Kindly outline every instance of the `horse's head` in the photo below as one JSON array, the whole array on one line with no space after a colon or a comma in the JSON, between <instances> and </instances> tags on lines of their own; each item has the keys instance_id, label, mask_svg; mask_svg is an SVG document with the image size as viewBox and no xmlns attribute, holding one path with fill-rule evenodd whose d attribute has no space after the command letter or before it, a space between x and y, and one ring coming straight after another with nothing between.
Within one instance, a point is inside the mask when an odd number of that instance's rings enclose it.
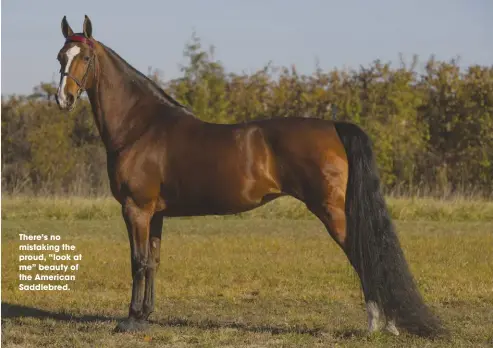
<instances>
[{"instance_id":1,"label":"horse's head","mask_svg":"<svg viewBox=\"0 0 493 348\"><path fill-rule=\"evenodd\" d=\"M83 32L74 34L64 15L61 25L62 32L65 39L64 45L59 52L57 58L61 66L60 72L61 76L56 99L58 104L61 109L72 110L81 93L85 90L90 89L95 82L95 61L96 57L95 50L96 43L92 36L92 25L90 20L86 15L83 25Z\"/></svg>"}]
</instances>

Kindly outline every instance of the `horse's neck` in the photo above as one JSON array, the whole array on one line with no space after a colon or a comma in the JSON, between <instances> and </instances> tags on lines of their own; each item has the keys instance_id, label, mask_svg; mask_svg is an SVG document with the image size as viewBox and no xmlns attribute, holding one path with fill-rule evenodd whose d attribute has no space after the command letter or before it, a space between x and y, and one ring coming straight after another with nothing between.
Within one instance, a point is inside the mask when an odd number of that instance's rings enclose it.
<instances>
[{"instance_id":1,"label":"horse's neck","mask_svg":"<svg viewBox=\"0 0 493 348\"><path fill-rule=\"evenodd\" d=\"M117 151L126 146L140 129L146 126L145 123L149 121L144 115L133 115L132 110L136 105L144 100L149 100L152 104L152 98L143 91L132 87L132 81L122 74L121 70L108 55L102 54L98 56L97 76L93 88L87 90L87 91L94 115L96 125L107 151L112 152ZM135 117L139 117L139 121L135 123Z\"/></svg>"}]
</instances>

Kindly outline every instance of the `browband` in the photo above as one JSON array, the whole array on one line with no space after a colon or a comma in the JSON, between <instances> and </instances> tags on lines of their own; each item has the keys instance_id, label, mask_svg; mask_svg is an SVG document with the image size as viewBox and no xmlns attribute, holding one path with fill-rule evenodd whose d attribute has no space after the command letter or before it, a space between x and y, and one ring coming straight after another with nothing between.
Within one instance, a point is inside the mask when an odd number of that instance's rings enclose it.
<instances>
[{"instance_id":1,"label":"browband","mask_svg":"<svg viewBox=\"0 0 493 348\"><path fill-rule=\"evenodd\" d=\"M73 35L66 38L66 43L71 42L80 42L84 43L88 45L92 48L94 48L94 44L92 41L81 35Z\"/></svg>"}]
</instances>

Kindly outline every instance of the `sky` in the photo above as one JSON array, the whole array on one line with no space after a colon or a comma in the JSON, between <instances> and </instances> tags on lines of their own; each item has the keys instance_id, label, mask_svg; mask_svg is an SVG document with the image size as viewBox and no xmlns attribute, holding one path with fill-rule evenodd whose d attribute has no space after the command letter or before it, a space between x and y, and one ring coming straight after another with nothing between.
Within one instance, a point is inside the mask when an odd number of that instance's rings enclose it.
<instances>
[{"instance_id":1,"label":"sky","mask_svg":"<svg viewBox=\"0 0 493 348\"><path fill-rule=\"evenodd\" d=\"M228 72L253 72L263 67L270 61L277 66L296 66L299 72L309 74L315 70L316 61L323 70L355 68L368 65L376 59L398 63L400 52L409 62L416 53L423 63L433 54L440 61L460 57L460 64L465 67L471 64L493 65L493 0L487 0L230 0L145 0L131 1L85 0L81 1L59 0L3 0L1 10L1 95L27 94L40 82L58 81L59 64L55 59L64 42L60 24L64 14L75 33L81 31L84 15L88 15L92 21L94 38L112 48L138 70L147 73L149 67L160 70L165 80L180 77L179 64L185 63L182 50L194 31L205 46L214 45L216 58L222 62Z\"/></svg>"}]
</instances>

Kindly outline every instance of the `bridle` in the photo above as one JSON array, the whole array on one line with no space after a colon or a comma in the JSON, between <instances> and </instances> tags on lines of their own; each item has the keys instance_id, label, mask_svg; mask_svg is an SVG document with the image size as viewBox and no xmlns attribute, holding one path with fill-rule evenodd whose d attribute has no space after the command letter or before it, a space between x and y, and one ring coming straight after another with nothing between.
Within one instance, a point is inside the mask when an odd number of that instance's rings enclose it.
<instances>
[{"instance_id":1,"label":"bridle","mask_svg":"<svg viewBox=\"0 0 493 348\"><path fill-rule=\"evenodd\" d=\"M95 54L92 54L89 60L84 74L81 80L80 80L73 76L68 72L61 71L61 79L65 76L72 79L76 83L78 87L77 93L75 98L78 99L80 95L85 89L85 85L89 71L93 63L95 58ZM72 42L81 42L86 44L94 51L94 44L92 41L81 35L73 35L66 38L65 44Z\"/></svg>"}]
</instances>

